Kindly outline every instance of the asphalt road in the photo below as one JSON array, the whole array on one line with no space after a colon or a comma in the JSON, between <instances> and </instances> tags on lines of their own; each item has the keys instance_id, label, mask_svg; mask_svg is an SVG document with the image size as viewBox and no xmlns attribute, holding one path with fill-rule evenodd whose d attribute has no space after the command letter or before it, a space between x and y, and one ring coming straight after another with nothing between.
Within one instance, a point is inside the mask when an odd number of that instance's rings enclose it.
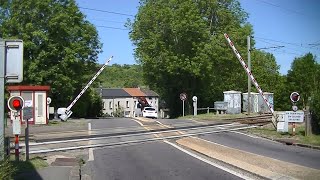
<instances>
[{"instance_id":1,"label":"asphalt road","mask_svg":"<svg viewBox=\"0 0 320 180\"><path fill-rule=\"evenodd\" d=\"M236 176L210 165L191 156L162 141L155 141L157 142L152 142L111 147L97 148L93 150L93 161L88 161L86 168L93 180L119 179L123 180L128 179L137 179L141 180L146 179L181 179L185 180L204 179L241 179ZM136 126L134 129L139 130L145 130L138 123L131 119L124 118L120 119L91 120L92 129L110 128L117 129L126 127L131 129ZM122 138L118 140L134 140L142 138L153 138L153 135L146 135L141 137L134 137L136 136ZM92 143L103 143L103 140L98 140L96 141L92 141ZM111 139L116 141L117 139Z\"/></svg>"},{"instance_id":2,"label":"asphalt road","mask_svg":"<svg viewBox=\"0 0 320 180\"><path fill-rule=\"evenodd\" d=\"M179 179L184 180L191 180L198 179L196 180L213 179L240 179L240 178L192 157L169 145L163 142L154 142L150 143L138 144L134 145L99 149L94 150L94 154L95 160L90 162L87 166L89 169L91 176L93 180L119 180L133 179L146 180L165 180L175 180Z\"/></svg>"},{"instance_id":3,"label":"asphalt road","mask_svg":"<svg viewBox=\"0 0 320 180\"><path fill-rule=\"evenodd\" d=\"M92 130L93 129L97 129L112 128L126 127L139 126L139 124L133 120L128 118L108 118L104 119L94 119L90 120Z\"/></svg>"},{"instance_id":4,"label":"asphalt road","mask_svg":"<svg viewBox=\"0 0 320 180\"><path fill-rule=\"evenodd\" d=\"M257 154L284 161L289 162L300 165L317 169L320 169L320 150L311 149L307 148L286 145L261 138L257 137L255 138L247 136L242 134L231 132L225 132L219 133L211 134L200 136L200 138L221 144L230 147Z\"/></svg>"}]
</instances>

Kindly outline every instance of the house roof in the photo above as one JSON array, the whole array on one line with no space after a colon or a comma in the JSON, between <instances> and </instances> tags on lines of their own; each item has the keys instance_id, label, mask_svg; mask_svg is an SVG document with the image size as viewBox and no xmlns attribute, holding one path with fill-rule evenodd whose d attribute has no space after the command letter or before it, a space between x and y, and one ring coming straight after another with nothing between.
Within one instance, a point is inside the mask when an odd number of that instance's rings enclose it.
<instances>
[{"instance_id":1,"label":"house roof","mask_svg":"<svg viewBox=\"0 0 320 180\"><path fill-rule=\"evenodd\" d=\"M97 88L96 90L98 94L104 98L124 97L159 97L159 95L153 91L152 90L136 88Z\"/></svg>"},{"instance_id":2,"label":"house roof","mask_svg":"<svg viewBox=\"0 0 320 180\"><path fill-rule=\"evenodd\" d=\"M142 92L139 88L123 88L124 90L132 96L137 97L143 97L148 96L146 94Z\"/></svg>"},{"instance_id":3,"label":"house roof","mask_svg":"<svg viewBox=\"0 0 320 180\"><path fill-rule=\"evenodd\" d=\"M159 95L157 93L151 90L147 89L141 89L141 91L145 94L147 95L145 96L158 97Z\"/></svg>"},{"instance_id":4,"label":"house roof","mask_svg":"<svg viewBox=\"0 0 320 180\"><path fill-rule=\"evenodd\" d=\"M103 88L101 94L102 97L131 97L131 95L124 90L119 88L115 89ZM102 89L97 89L100 90Z\"/></svg>"}]
</instances>

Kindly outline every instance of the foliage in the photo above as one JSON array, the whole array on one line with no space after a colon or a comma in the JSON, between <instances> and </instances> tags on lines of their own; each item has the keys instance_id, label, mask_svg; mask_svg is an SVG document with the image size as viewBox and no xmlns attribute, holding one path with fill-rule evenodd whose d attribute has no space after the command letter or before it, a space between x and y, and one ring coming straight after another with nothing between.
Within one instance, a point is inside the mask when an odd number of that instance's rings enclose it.
<instances>
[{"instance_id":1,"label":"foliage","mask_svg":"<svg viewBox=\"0 0 320 180\"><path fill-rule=\"evenodd\" d=\"M124 117L124 108L120 106L121 107L116 108L116 111L114 113L114 117Z\"/></svg>"},{"instance_id":2,"label":"foliage","mask_svg":"<svg viewBox=\"0 0 320 180\"><path fill-rule=\"evenodd\" d=\"M105 70L103 71L99 77L99 79L101 82L101 86L105 88L121 88L128 87L126 88L133 87L141 87L145 86L143 80L143 78L142 73L143 75L142 69L140 65L122 65L114 64L110 66L107 66Z\"/></svg>"},{"instance_id":3,"label":"foliage","mask_svg":"<svg viewBox=\"0 0 320 180\"><path fill-rule=\"evenodd\" d=\"M14 39L22 39L24 43L24 79L23 84L40 85L51 85L51 91L50 97L53 99L52 106L58 107L65 106L76 96L94 74L97 69L96 61L98 53L101 52L101 45L98 39L98 35L94 26L86 20L84 15L79 10L74 0L67 0L63 1L57 0L26 0L22 1L16 0L1 1L0 6L0 37ZM87 99L83 98L79 101L85 104Z\"/></svg>"},{"instance_id":4,"label":"foliage","mask_svg":"<svg viewBox=\"0 0 320 180\"><path fill-rule=\"evenodd\" d=\"M135 56L137 60L142 66L145 81L150 88L155 90L164 98L170 109L170 116L174 117L181 113L181 102L178 95L182 92L186 92L189 96L187 104L192 104L190 97L194 95L198 96L198 103L203 107L212 106L214 101L222 100L224 90L238 90L244 92L247 88L247 75L230 49L224 38L223 33L228 33L241 55L246 55L246 36L253 34L251 25L247 23L247 15L241 7L238 1L234 0L221 1L217 0L210 0L197 1L189 0L183 1L173 0L169 1L165 0L142 0L140 4L139 10L134 22L128 22L127 25L131 28L130 37L136 47L135 52ZM254 54L260 61L254 64L256 74L259 79L269 79L269 81L262 81L269 91L273 91L273 84L280 76L278 72L279 68L276 64L273 56L262 52L258 52Z\"/></svg>"},{"instance_id":5,"label":"foliage","mask_svg":"<svg viewBox=\"0 0 320 180\"><path fill-rule=\"evenodd\" d=\"M298 91L301 97L299 102L297 103L300 107L300 109L305 108L309 106L312 112L314 120L318 123L313 124L313 130L318 129L319 132L320 114L320 64L316 61L316 57L310 53L309 53L301 57L295 58L292 63L291 68L288 72L287 79L288 77L289 86L288 88L292 91Z\"/></svg>"},{"instance_id":6,"label":"foliage","mask_svg":"<svg viewBox=\"0 0 320 180\"><path fill-rule=\"evenodd\" d=\"M319 94L320 90L320 77L318 72L320 67L318 63L316 62L315 57L310 53L307 54L299 58L295 58L291 65L291 68L288 72L287 76L290 90L299 92L300 96L301 96L300 101L301 101L300 106L301 104L304 109L307 105L310 105L307 100L316 94Z\"/></svg>"},{"instance_id":7,"label":"foliage","mask_svg":"<svg viewBox=\"0 0 320 180\"><path fill-rule=\"evenodd\" d=\"M255 78L264 92L270 92L274 93L274 106L275 110L287 110L289 109L291 105L289 97L290 90L287 89L286 84L286 78L285 76L281 76L279 72L280 67L281 66L277 65L276 60L273 54L262 51L257 50L253 50L251 54L252 61L252 74L253 72Z\"/></svg>"}]
</instances>

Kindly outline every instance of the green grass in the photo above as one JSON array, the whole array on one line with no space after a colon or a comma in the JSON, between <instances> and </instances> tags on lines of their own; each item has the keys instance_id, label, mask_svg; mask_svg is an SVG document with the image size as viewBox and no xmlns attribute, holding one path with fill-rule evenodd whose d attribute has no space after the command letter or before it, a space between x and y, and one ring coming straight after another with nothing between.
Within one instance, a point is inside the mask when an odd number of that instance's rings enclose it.
<instances>
[{"instance_id":1,"label":"green grass","mask_svg":"<svg viewBox=\"0 0 320 180\"><path fill-rule=\"evenodd\" d=\"M182 116L177 119L184 119L201 120L211 120L209 121L214 120L212 121L219 120L228 119L237 118L246 117L249 115L243 114L224 114L207 113L203 114L198 114L197 116L189 115L182 117ZM250 114L253 115L259 115L257 114Z\"/></svg>"},{"instance_id":2,"label":"green grass","mask_svg":"<svg viewBox=\"0 0 320 180\"><path fill-rule=\"evenodd\" d=\"M305 129L304 125L300 124L302 125L297 125L295 133L295 136L293 136L292 131L292 127L293 126L289 125L289 132L284 133L278 132L272 127L270 126L261 127L252 129L249 129L248 132L261 136L273 139L278 139L283 138L287 139L288 138L295 140L298 143L312 145L320 146L320 135L315 135L305 136Z\"/></svg>"},{"instance_id":3,"label":"green grass","mask_svg":"<svg viewBox=\"0 0 320 180\"><path fill-rule=\"evenodd\" d=\"M17 175L31 171L38 169L43 168L48 166L48 163L41 157L34 157L32 158L28 161L21 160L17 162L15 161L14 156L11 156L11 160L10 163L16 168L15 175Z\"/></svg>"}]
</instances>

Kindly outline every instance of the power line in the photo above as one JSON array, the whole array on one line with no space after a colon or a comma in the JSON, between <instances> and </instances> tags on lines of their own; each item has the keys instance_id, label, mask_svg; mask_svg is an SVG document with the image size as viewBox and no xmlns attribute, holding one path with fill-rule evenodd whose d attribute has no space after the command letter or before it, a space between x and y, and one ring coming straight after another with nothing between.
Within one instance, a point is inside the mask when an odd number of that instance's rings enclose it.
<instances>
[{"instance_id":1,"label":"power line","mask_svg":"<svg viewBox=\"0 0 320 180\"><path fill-rule=\"evenodd\" d=\"M98 25L95 27L98 27L110 29L123 30L128 30L128 29L115 27L106 26Z\"/></svg>"},{"instance_id":2,"label":"power line","mask_svg":"<svg viewBox=\"0 0 320 180\"><path fill-rule=\"evenodd\" d=\"M308 47L304 46L306 45L295 43L282 41L276 40L265 38L259 37L255 37L258 41L260 38L260 41L265 40L264 42L269 43L267 42L266 41L271 41L280 43L285 44L291 45L293 46L300 47L308 49L320 50L318 48ZM277 45L275 44L274 44L272 45Z\"/></svg>"},{"instance_id":3,"label":"power line","mask_svg":"<svg viewBox=\"0 0 320 180\"><path fill-rule=\"evenodd\" d=\"M89 10L94 11L106 13L119 15L126 16L134 17L134 15L122 13L111 11L102 10L98 9L89 8L83 7L78 7L81 9Z\"/></svg>"},{"instance_id":4,"label":"power line","mask_svg":"<svg viewBox=\"0 0 320 180\"><path fill-rule=\"evenodd\" d=\"M290 9L285 7L283 7L279 5L275 4L262 0L254 0L268 5L282 9L288 12L294 13L300 15L306 16L306 15L302 13L295 10Z\"/></svg>"}]
</instances>

